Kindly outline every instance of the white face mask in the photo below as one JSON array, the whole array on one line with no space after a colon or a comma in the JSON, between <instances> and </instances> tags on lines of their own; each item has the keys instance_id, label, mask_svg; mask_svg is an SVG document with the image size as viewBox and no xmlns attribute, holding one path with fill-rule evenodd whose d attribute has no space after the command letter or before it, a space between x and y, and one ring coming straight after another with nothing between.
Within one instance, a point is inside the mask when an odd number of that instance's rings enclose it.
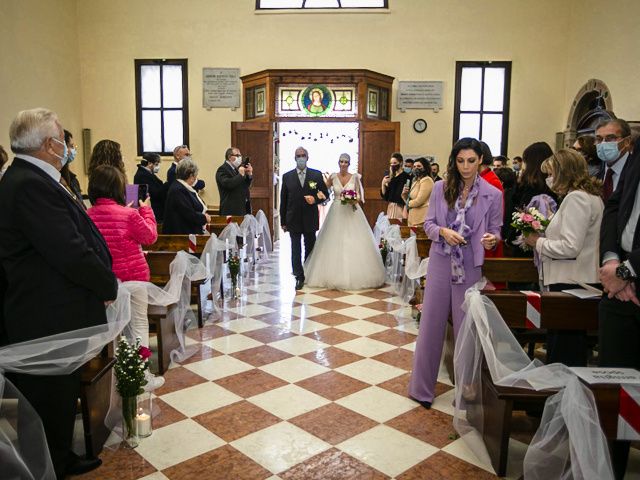
<instances>
[{"instance_id":1,"label":"white face mask","mask_svg":"<svg viewBox=\"0 0 640 480\"><path fill-rule=\"evenodd\" d=\"M153 168L153 173L157 174L158 172L159 174L160 169L160 165L155 165Z\"/></svg>"},{"instance_id":2,"label":"white face mask","mask_svg":"<svg viewBox=\"0 0 640 480\"><path fill-rule=\"evenodd\" d=\"M238 155L232 163L233 164L235 168L239 168L242 163L242 157Z\"/></svg>"},{"instance_id":3,"label":"white face mask","mask_svg":"<svg viewBox=\"0 0 640 480\"><path fill-rule=\"evenodd\" d=\"M552 188L554 182L554 178L553 176L549 176L545 178L545 181L549 189L553 189Z\"/></svg>"}]
</instances>

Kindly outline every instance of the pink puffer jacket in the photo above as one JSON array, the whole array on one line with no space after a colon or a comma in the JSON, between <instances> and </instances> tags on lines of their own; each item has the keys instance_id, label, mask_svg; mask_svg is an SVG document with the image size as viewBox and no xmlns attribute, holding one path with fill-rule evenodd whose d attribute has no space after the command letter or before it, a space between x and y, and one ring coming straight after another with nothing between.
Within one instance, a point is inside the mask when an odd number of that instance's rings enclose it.
<instances>
[{"instance_id":1,"label":"pink puffer jacket","mask_svg":"<svg viewBox=\"0 0 640 480\"><path fill-rule=\"evenodd\" d=\"M112 269L118 279L122 281L150 281L150 271L140 245L151 245L157 240L157 226L153 211L150 207L141 207L137 209L120 205L115 200L104 198L99 198L94 206L88 209L88 213L105 239L113 259Z\"/></svg>"}]
</instances>

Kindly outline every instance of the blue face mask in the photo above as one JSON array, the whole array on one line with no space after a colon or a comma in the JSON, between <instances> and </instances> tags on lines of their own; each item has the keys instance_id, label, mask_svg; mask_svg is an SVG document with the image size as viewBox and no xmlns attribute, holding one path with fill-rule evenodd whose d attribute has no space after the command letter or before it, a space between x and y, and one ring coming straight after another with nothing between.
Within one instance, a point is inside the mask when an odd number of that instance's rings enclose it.
<instances>
[{"instance_id":1,"label":"blue face mask","mask_svg":"<svg viewBox=\"0 0 640 480\"><path fill-rule=\"evenodd\" d=\"M54 153L59 159L60 157L62 167L64 167L69 161L68 151L66 143L56 138L51 137L53 140L62 145L63 145L63 154L64 155L60 156Z\"/></svg>"},{"instance_id":2,"label":"blue face mask","mask_svg":"<svg viewBox=\"0 0 640 480\"><path fill-rule=\"evenodd\" d=\"M404 167L404 172L408 174L411 174L412 172L412 168L410 167Z\"/></svg>"},{"instance_id":3,"label":"blue face mask","mask_svg":"<svg viewBox=\"0 0 640 480\"><path fill-rule=\"evenodd\" d=\"M299 170L303 170L306 168L307 162L307 157L305 156L296 156L295 158L297 167Z\"/></svg>"},{"instance_id":4,"label":"blue face mask","mask_svg":"<svg viewBox=\"0 0 640 480\"><path fill-rule=\"evenodd\" d=\"M68 163L71 163L76 157L77 153L77 149L75 148L71 148L68 152Z\"/></svg>"},{"instance_id":5,"label":"blue face mask","mask_svg":"<svg viewBox=\"0 0 640 480\"><path fill-rule=\"evenodd\" d=\"M618 146L618 142L613 141L611 142L603 142L596 145L597 154L601 161L606 162L612 162L616 160L620 155Z\"/></svg>"}]
</instances>

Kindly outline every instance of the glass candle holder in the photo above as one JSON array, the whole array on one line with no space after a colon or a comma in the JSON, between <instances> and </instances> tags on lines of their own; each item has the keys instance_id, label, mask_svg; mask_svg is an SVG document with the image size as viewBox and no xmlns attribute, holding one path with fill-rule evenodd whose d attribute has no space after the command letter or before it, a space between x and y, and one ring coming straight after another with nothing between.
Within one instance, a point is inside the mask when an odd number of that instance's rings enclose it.
<instances>
[{"instance_id":1,"label":"glass candle holder","mask_svg":"<svg viewBox=\"0 0 640 480\"><path fill-rule=\"evenodd\" d=\"M137 410L135 418L136 430L137 436L141 438L149 437L152 433L152 395L148 391L138 396Z\"/></svg>"}]
</instances>

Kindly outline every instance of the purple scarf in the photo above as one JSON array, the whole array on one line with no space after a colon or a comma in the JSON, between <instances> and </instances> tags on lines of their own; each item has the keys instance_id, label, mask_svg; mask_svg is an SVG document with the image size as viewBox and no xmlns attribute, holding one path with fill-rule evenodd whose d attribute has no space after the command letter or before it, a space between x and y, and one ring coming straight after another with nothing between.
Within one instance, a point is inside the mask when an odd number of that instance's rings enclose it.
<instances>
[{"instance_id":1,"label":"purple scarf","mask_svg":"<svg viewBox=\"0 0 640 480\"><path fill-rule=\"evenodd\" d=\"M469 238L471 231L471 227L466 224L466 215L468 210L474 202L478 195L480 176L477 175L469 192L464 207L462 204L462 195L460 194L456 200L454 207L456 214L456 218L448 227L467 239ZM452 246L445 242L444 252L451 255L451 282L454 284L463 284L465 281L465 272L463 262L463 253L460 245Z\"/></svg>"}]
</instances>

